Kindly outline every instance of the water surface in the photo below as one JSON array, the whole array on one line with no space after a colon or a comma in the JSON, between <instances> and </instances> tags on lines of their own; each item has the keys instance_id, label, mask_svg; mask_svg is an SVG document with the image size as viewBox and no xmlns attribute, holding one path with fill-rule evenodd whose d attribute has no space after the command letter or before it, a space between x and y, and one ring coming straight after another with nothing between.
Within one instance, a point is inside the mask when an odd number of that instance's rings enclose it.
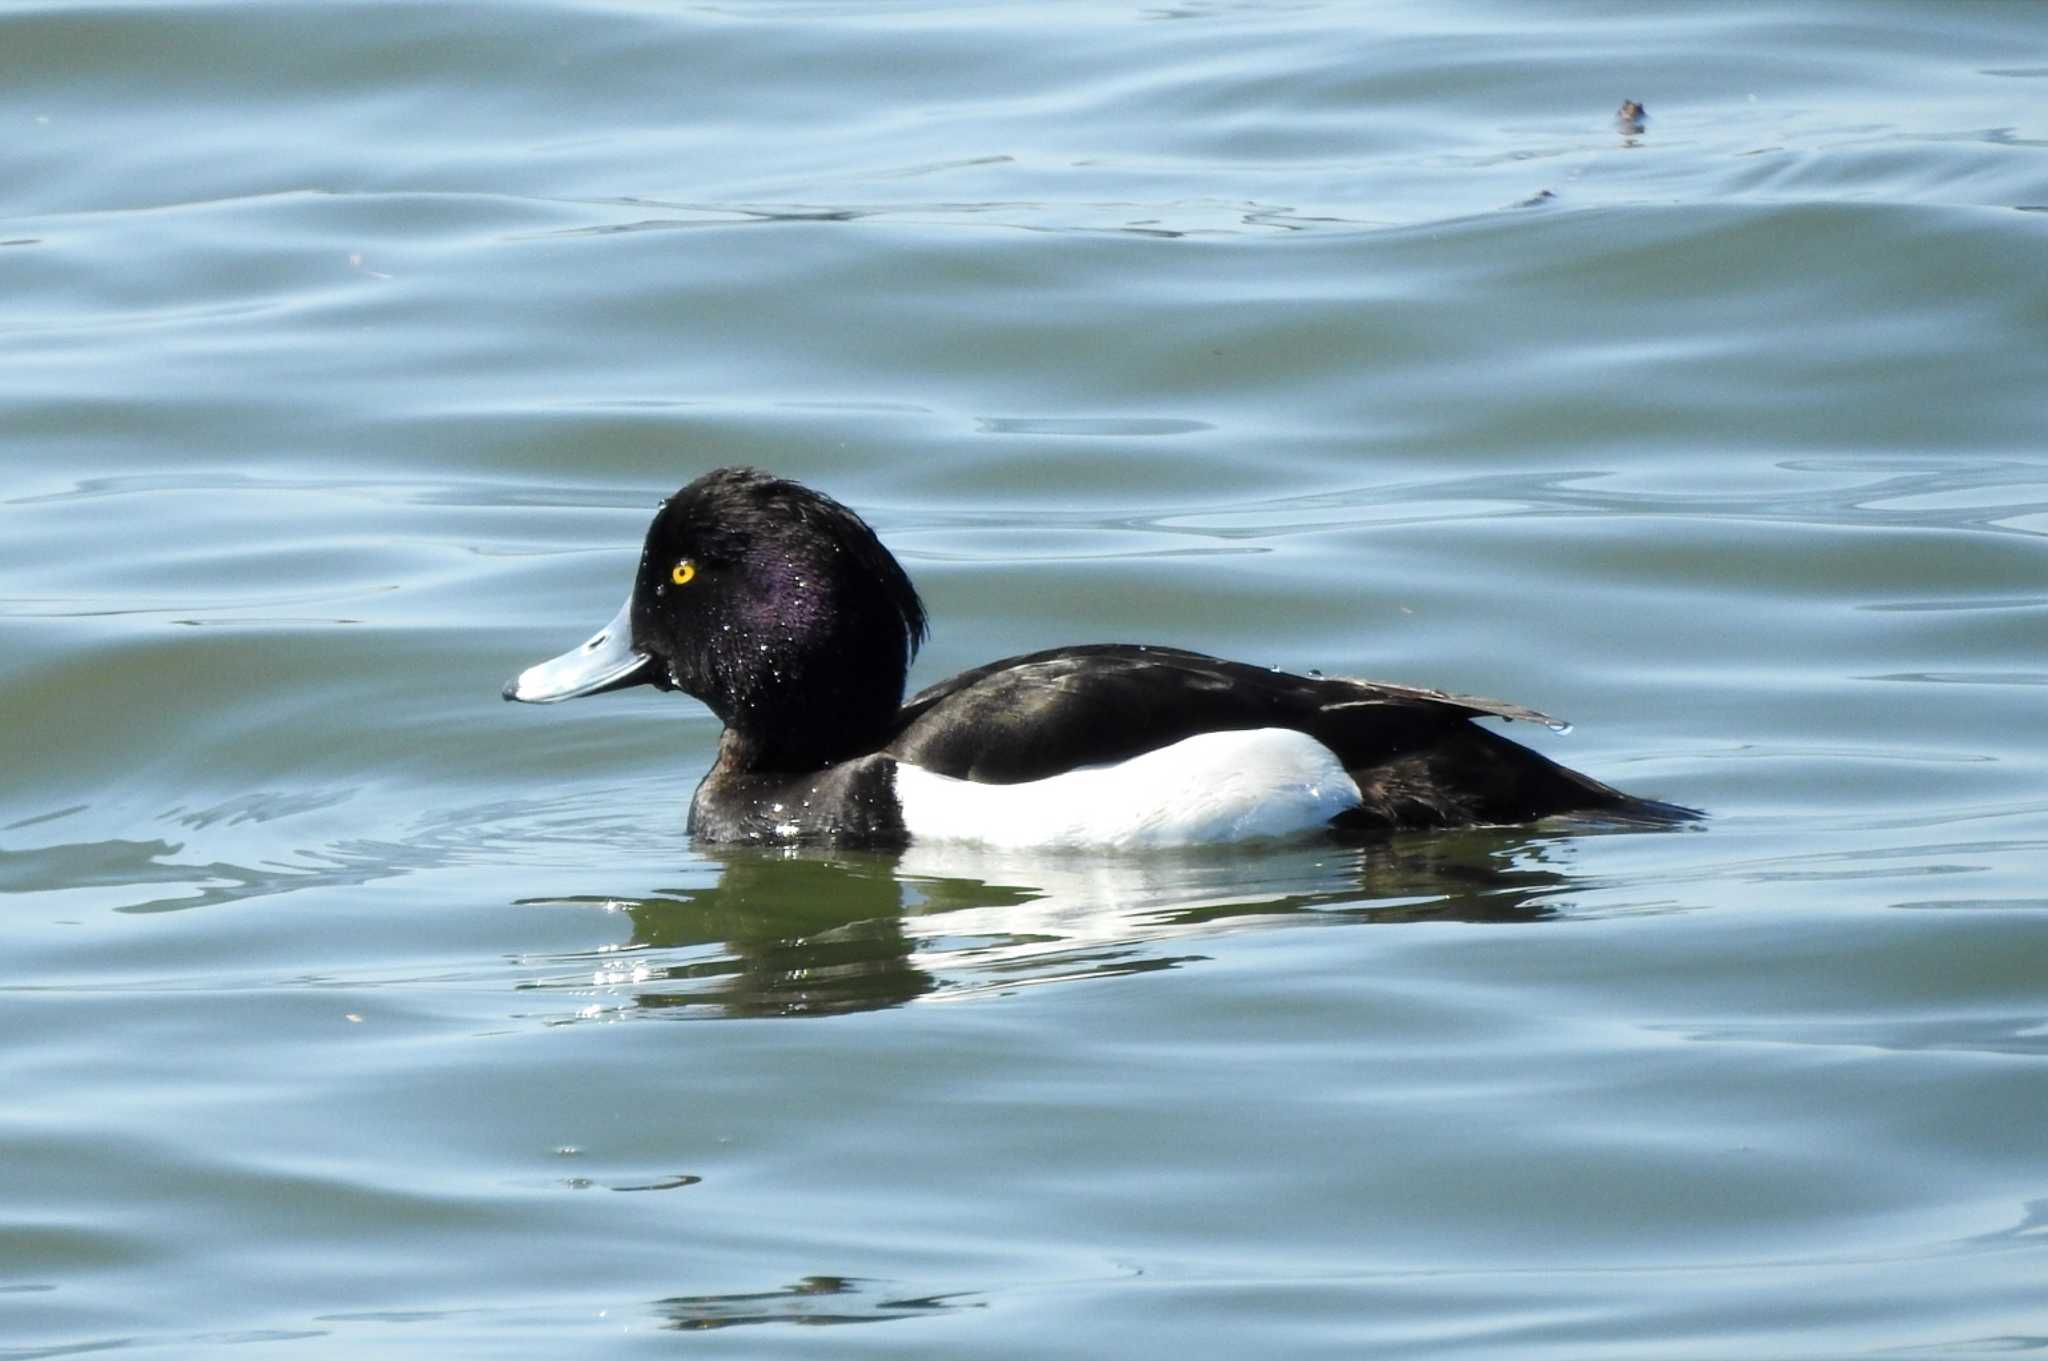
<instances>
[{"instance_id":1,"label":"water surface","mask_svg":"<svg viewBox=\"0 0 2048 1361\"><path fill-rule=\"evenodd\" d=\"M19 4L0 16L8 191L0 199L0 1091L0 1355L514 1356L735 1355L1637 1358L1975 1356L2048 1347L2046 743L2048 464L2040 443L2048 305L2048 19L2031 6L964 5L535 3L501 7L166 2ZM1124 639L1504 696L1576 721L1524 741L1629 790L1711 809L1703 830L1643 835L1542 827L1140 857L710 853L682 836L680 814L717 734L700 706L643 691L539 711L497 701L503 679L610 617L656 499L707 468L744 461L811 481L867 514L919 581L937 626L912 683L1041 645Z\"/></svg>"}]
</instances>

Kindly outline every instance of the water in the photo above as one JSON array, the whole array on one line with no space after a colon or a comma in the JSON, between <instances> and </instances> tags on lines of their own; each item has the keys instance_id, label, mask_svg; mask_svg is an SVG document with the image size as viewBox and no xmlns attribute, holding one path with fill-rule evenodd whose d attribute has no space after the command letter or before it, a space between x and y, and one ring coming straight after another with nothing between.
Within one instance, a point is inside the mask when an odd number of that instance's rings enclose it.
<instances>
[{"instance_id":1,"label":"water","mask_svg":"<svg viewBox=\"0 0 2048 1361\"><path fill-rule=\"evenodd\" d=\"M8 189L0 200L0 722L0 1355L498 1356L737 1355L1633 1358L1968 1356L2048 1347L2048 1028L2043 744L2048 17L2033 6L957 5L22 5L0 14ZM716 725L690 702L640 691L539 711L498 702L502 681L609 619L656 498L731 461L801 476L867 512L921 583L938 629L912 681L1053 643L1128 639L1499 695L1576 722L1523 740L1629 790L1711 809L1699 832L1472 831L1351 850L1313 846L1133 857L707 854L679 826Z\"/></svg>"}]
</instances>

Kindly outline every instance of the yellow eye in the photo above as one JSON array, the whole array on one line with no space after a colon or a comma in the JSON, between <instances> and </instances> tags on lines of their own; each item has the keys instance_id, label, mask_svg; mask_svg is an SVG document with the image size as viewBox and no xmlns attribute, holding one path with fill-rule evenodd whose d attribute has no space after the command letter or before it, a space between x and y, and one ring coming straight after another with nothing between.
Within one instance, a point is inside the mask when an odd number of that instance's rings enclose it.
<instances>
[{"instance_id":1,"label":"yellow eye","mask_svg":"<svg viewBox=\"0 0 2048 1361\"><path fill-rule=\"evenodd\" d=\"M674 584L680 586L689 584L698 572L693 560L685 559L676 563L672 570L671 579Z\"/></svg>"}]
</instances>

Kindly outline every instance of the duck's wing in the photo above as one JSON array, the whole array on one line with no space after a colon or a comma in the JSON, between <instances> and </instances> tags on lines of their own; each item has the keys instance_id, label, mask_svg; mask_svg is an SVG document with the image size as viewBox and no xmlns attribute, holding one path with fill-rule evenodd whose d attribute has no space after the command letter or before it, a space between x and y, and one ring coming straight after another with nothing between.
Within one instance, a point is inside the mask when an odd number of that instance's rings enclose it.
<instances>
[{"instance_id":1,"label":"duck's wing","mask_svg":"<svg viewBox=\"0 0 2048 1361\"><path fill-rule=\"evenodd\" d=\"M1330 747L1349 768L1369 768L1438 745L1450 730L1472 731L1465 720L1488 717L1552 723L1544 714L1524 706L1435 690L1344 678L1299 675L1175 649L1129 645L1095 645L1051 650L1002 660L961 674L918 693L902 708L896 733L885 749L890 755L937 773L989 783L1012 783L1049 777L1082 766L1118 761L1206 732L1280 726L1305 731Z\"/></svg>"}]
</instances>

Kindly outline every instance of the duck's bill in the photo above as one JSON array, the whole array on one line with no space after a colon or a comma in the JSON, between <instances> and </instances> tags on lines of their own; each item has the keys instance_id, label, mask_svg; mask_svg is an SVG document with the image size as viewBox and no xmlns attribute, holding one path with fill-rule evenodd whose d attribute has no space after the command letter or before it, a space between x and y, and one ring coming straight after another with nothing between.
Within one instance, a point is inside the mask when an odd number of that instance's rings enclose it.
<instances>
[{"instance_id":1,"label":"duck's bill","mask_svg":"<svg viewBox=\"0 0 2048 1361\"><path fill-rule=\"evenodd\" d=\"M534 703L551 703L645 683L651 678L652 658L633 648L631 622L632 599L631 595L611 621L583 644L559 656L526 669L506 685L501 693L506 700Z\"/></svg>"}]
</instances>

